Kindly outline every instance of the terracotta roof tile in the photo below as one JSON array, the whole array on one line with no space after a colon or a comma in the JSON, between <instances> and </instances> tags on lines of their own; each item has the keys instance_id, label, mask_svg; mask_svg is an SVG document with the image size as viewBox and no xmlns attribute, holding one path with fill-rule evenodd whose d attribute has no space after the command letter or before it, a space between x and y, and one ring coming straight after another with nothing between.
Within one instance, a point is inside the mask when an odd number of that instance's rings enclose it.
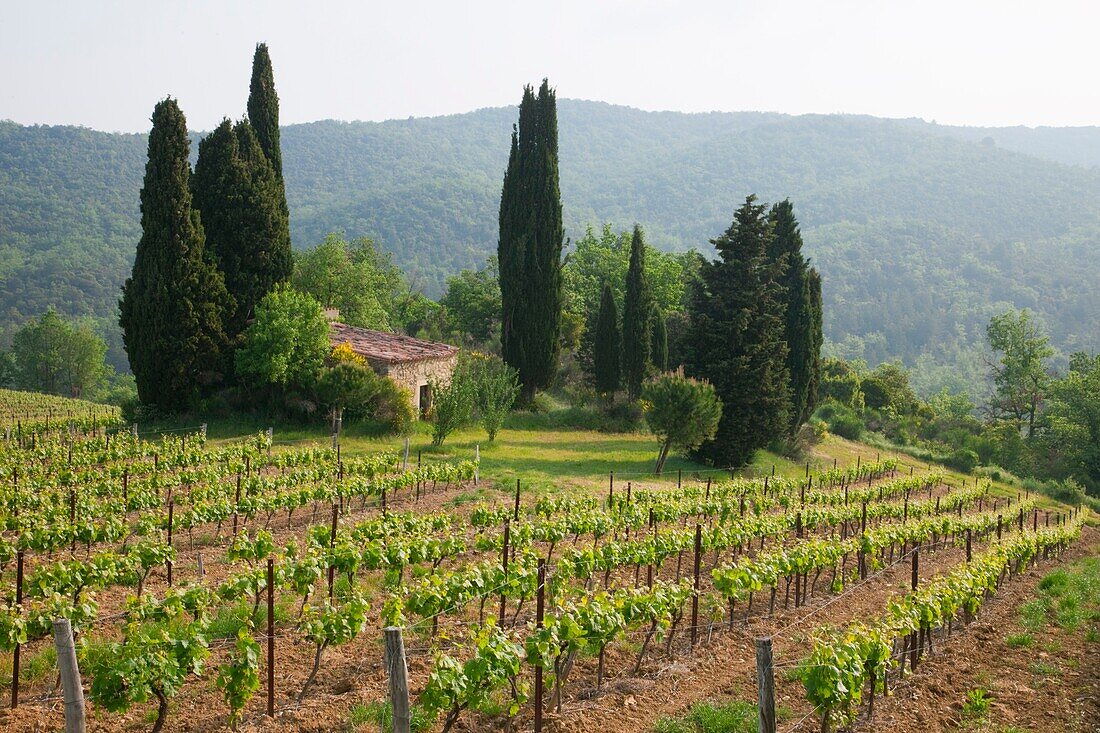
<instances>
[{"instance_id":1,"label":"terracotta roof tile","mask_svg":"<svg viewBox=\"0 0 1100 733\"><path fill-rule=\"evenodd\" d=\"M459 348L446 344L422 340L400 334L381 332L336 322L330 324L330 340L334 347L346 343L358 354L366 358L389 363L396 363L447 358L456 355Z\"/></svg>"}]
</instances>

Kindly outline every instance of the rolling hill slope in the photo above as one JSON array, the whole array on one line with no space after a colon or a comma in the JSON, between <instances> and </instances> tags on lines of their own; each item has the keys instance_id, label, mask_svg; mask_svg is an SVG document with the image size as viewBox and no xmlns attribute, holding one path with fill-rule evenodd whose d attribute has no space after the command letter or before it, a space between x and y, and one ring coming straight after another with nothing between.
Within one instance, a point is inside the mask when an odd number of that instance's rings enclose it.
<instances>
[{"instance_id":1,"label":"rolling hill slope","mask_svg":"<svg viewBox=\"0 0 1100 733\"><path fill-rule=\"evenodd\" d=\"M937 374L926 388L954 379L973 384L978 345L988 316L1011 305L1037 310L1061 350L1100 349L1100 302L1091 285L1100 273L1100 171L1088 167L1100 160L1100 129L953 128L912 121L853 116L791 116L768 113L652 113L594 102L563 100L559 103L562 191L568 236L578 237L587 224L644 225L652 242L666 249L702 248L726 227L736 206L752 191L768 202L789 196L795 203L810 252L825 277L826 334L838 352L875 361L897 357ZM426 293L438 295L448 274L477 264L495 250L498 194L515 110L500 108L444 117L369 123L317 122L283 129L284 163L295 246L309 245L333 230L375 237ZM0 309L4 337L24 318L52 305L65 312L93 317L111 334L112 354L122 361L112 313L139 235L137 201L145 158L145 136L101 133L81 128L29 127L0 122Z\"/></svg>"}]
</instances>

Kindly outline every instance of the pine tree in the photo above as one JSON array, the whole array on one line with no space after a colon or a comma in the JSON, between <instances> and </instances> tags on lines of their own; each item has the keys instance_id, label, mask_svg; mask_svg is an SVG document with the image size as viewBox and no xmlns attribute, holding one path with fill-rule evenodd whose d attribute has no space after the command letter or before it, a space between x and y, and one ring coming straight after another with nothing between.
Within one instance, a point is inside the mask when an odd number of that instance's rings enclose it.
<instances>
[{"instance_id":1,"label":"pine tree","mask_svg":"<svg viewBox=\"0 0 1100 733\"><path fill-rule=\"evenodd\" d=\"M266 43L259 43L255 48L247 109L248 119L255 132L261 148L271 164L277 177L281 182L283 175L280 140L279 117L279 99L275 88L272 64Z\"/></svg>"},{"instance_id":2,"label":"pine tree","mask_svg":"<svg viewBox=\"0 0 1100 733\"><path fill-rule=\"evenodd\" d=\"M786 345L783 339L783 315L782 287L778 281L784 267L767 256L772 230L764 205L755 204L756 196L749 196L725 234L713 241L720 259L704 263L690 301L687 346L690 356L688 365L693 376L705 378L713 384L723 404L722 417L715 437L698 448L697 455L717 466L741 466L750 461L755 451L786 432L789 404L786 365Z\"/></svg>"},{"instance_id":3,"label":"pine tree","mask_svg":"<svg viewBox=\"0 0 1100 733\"><path fill-rule=\"evenodd\" d=\"M228 334L232 339L242 331L259 301L279 284L288 280L293 266L286 213L281 204L281 186L249 123L243 120L233 127L227 119L200 143L198 160L192 182L195 208L200 211L207 239L207 247L224 275L226 287L236 302L236 308L226 325Z\"/></svg>"},{"instance_id":4,"label":"pine tree","mask_svg":"<svg viewBox=\"0 0 1100 733\"><path fill-rule=\"evenodd\" d=\"M633 233L630 258L625 287L622 340L622 368L628 396L633 400L640 396L644 379L651 363L650 354L650 324L653 305L645 273L645 249L641 227L636 225Z\"/></svg>"},{"instance_id":5,"label":"pine tree","mask_svg":"<svg viewBox=\"0 0 1100 733\"><path fill-rule=\"evenodd\" d=\"M788 432L792 435L809 418L813 402L811 386L815 364L819 359L820 343L815 346L814 321L809 262L802 254L802 238L791 202L786 200L773 206L768 217L775 231L769 247L769 258L785 266L780 282L783 288L782 298L785 306L784 338L788 347L787 366L791 404Z\"/></svg>"},{"instance_id":6,"label":"pine tree","mask_svg":"<svg viewBox=\"0 0 1100 733\"><path fill-rule=\"evenodd\" d=\"M600 305L595 327L595 341L593 345L593 373L596 390L599 394L612 395L620 388L620 337L617 311L611 286L605 282L602 291Z\"/></svg>"},{"instance_id":7,"label":"pine tree","mask_svg":"<svg viewBox=\"0 0 1100 733\"><path fill-rule=\"evenodd\" d=\"M651 318L651 358L654 368L662 372L667 371L669 358L667 332L664 314L655 306L652 311Z\"/></svg>"},{"instance_id":8,"label":"pine tree","mask_svg":"<svg viewBox=\"0 0 1100 733\"><path fill-rule=\"evenodd\" d=\"M513 130L511 151L502 189L499 223L498 257L502 300L502 353L504 360L519 372L522 387L521 402L529 403L538 389L549 385L557 372L562 301L561 278L561 253L564 235L558 176L558 144L555 93L544 79L537 96L530 87L525 87L519 110L518 126Z\"/></svg>"},{"instance_id":9,"label":"pine tree","mask_svg":"<svg viewBox=\"0 0 1100 733\"><path fill-rule=\"evenodd\" d=\"M222 320L234 305L221 276L207 256L203 229L198 212L191 209L189 142L185 119L175 100L168 98L155 106L148 146L148 159L140 200L142 231L130 279L125 282L119 306L123 338L141 401L172 413L187 407L207 388L220 381L227 342Z\"/></svg>"}]
</instances>

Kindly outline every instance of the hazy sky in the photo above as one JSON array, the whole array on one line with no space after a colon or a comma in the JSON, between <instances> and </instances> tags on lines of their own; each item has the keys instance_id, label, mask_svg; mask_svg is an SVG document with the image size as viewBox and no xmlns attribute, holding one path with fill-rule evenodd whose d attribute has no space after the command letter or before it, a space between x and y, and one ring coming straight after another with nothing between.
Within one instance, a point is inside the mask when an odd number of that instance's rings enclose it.
<instances>
[{"instance_id":1,"label":"hazy sky","mask_svg":"<svg viewBox=\"0 0 1100 733\"><path fill-rule=\"evenodd\" d=\"M284 124L322 119L373 120L444 114L518 103L522 85L549 77L560 97L594 99L646 109L861 113L976 125L1100 125L1100 2L919 0L764 2L522 2L413 2L406 0L379 2L240 2L0 0L0 118L26 123L80 124L103 130L146 131L153 104L168 94L178 98L192 129L211 129L222 117L243 115L255 42L270 44Z\"/></svg>"}]
</instances>

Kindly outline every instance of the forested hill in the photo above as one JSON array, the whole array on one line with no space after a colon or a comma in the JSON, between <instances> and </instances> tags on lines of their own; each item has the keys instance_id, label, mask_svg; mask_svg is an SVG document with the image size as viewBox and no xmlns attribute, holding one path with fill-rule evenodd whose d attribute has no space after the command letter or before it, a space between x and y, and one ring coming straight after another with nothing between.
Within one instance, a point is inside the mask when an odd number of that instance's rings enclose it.
<instances>
[{"instance_id":1,"label":"forested hill","mask_svg":"<svg viewBox=\"0 0 1100 733\"><path fill-rule=\"evenodd\" d=\"M768 201L791 197L811 252L825 279L826 336L846 354L876 361L899 356L931 373L933 362L974 370L983 327L991 314L1010 305L1037 310L1060 350L1100 349L1100 299L1092 287L1100 273L1100 177L1100 129L954 128L913 121L851 116L790 116L766 113L650 113L601 103L563 100L559 102L562 191L568 235L577 237L588 223L643 224L652 242L667 249L703 247L727 226L735 208L751 191ZM376 238L426 293L438 295L448 274L480 263L495 250L499 194L515 109L500 108L444 117L369 123L320 122L284 128L282 139L294 245L308 246L333 229ZM145 155L145 137L62 127L28 127L0 122L0 307L6 329L49 305L112 323L118 294L139 236L137 203Z\"/></svg>"}]
</instances>

